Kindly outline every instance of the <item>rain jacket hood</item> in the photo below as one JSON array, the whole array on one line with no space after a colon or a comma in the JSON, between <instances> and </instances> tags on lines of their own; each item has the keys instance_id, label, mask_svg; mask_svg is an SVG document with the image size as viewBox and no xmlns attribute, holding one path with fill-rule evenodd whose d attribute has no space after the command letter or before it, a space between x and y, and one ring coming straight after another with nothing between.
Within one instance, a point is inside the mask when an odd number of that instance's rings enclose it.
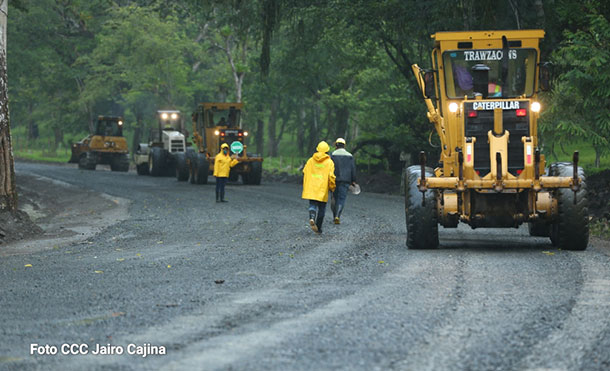
<instances>
[{"instance_id":1,"label":"rain jacket hood","mask_svg":"<svg viewBox=\"0 0 610 371\"><path fill-rule=\"evenodd\" d=\"M316 149L317 152L324 152L324 153L329 151L330 150L330 146L324 141L320 141Z\"/></svg>"},{"instance_id":2,"label":"rain jacket hood","mask_svg":"<svg viewBox=\"0 0 610 371\"><path fill-rule=\"evenodd\" d=\"M323 162L325 159L330 157L327 153L321 152L317 152L311 157L317 162Z\"/></svg>"},{"instance_id":3,"label":"rain jacket hood","mask_svg":"<svg viewBox=\"0 0 610 371\"><path fill-rule=\"evenodd\" d=\"M334 191L336 186L335 183L334 164L327 152L330 148L326 142L319 142L317 149L318 151L308 160L303 171L304 172L302 199L314 200L324 202L328 202L328 191Z\"/></svg>"}]
</instances>

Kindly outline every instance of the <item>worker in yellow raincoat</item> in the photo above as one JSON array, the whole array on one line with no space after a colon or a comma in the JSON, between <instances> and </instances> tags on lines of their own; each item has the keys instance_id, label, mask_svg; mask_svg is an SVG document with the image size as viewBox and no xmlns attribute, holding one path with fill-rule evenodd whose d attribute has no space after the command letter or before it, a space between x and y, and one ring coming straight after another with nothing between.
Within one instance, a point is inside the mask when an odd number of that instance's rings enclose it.
<instances>
[{"instance_id":1,"label":"worker in yellow raincoat","mask_svg":"<svg viewBox=\"0 0 610 371\"><path fill-rule=\"evenodd\" d=\"M303 187L302 198L309 201L309 223L312 230L317 233L322 233L322 223L324 218L326 205L329 195L329 191L334 191L336 186L335 184L334 163L327 153L330 149L329 145L324 141L322 141L317 145L316 152L307 162L303 170L304 175L303 180Z\"/></svg>"},{"instance_id":2,"label":"worker in yellow raincoat","mask_svg":"<svg viewBox=\"0 0 610 371\"><path fill-rule=\"evenodd\" d=\"M216 202L229 202L224 199L225 193L225 186L229 177L230 169L234 166L239 162L236 158L236 155L232 156L229 155L229 145L224 142L221 146L221 151L215 156L214 169L213 176L216 177Z\"/></svg>"}]
</instances>

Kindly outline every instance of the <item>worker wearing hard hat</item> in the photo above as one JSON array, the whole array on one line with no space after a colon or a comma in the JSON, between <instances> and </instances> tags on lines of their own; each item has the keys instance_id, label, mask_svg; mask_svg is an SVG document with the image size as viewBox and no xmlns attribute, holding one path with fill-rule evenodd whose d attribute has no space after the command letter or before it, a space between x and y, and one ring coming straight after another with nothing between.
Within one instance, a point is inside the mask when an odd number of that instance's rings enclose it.
<instances>
[{"instance_id":1,"label":"worker wearing hard hat","mask_svg":"<svg viewBox=\"0 0 610 371\"><path fill-rule=\"evenodd\" d=\"M302 198L309 200L309 224L312 230L317 233L322 233L322 227L329 190L334 192L335 186L334 164L327 153L330 149L329 145L325 141L321 141L317 146L316 151L313 155L307 162L303 170L303 187Z\"/></svg>"},{"instance_id":2,"label":"worker wearing hard hat","mask_svg":"<svg viewBox=\"0 0 610 371\"><path fill-rule=\"evenodd\" d=\"M229 154L229 146L226 142L221 145L221 151L215 156L214 169L213 176L216 177L216 202L227 202L224 197L225 195L225 186L229 177L230 169L234 166L239 162L236 158L236 156L231 157Z\"/></svg>"},{"instance_id":3,"label":"worker wearing hard hat","mask_svg":"<svg viewBox=\"0 0 610 371\"><path fill-rule=\"evenodd\" d=\"M345 139L338 137L335 143L336 150L332 152L331 157L334 164L336 180L336 187L331 200L331 209L333 213L333 220L335 224L340 224L340 218L345 205L348 191L350 185L355 185L356 170L353 155L345 149L346 143Z\"/></svg>"}]
</instances>

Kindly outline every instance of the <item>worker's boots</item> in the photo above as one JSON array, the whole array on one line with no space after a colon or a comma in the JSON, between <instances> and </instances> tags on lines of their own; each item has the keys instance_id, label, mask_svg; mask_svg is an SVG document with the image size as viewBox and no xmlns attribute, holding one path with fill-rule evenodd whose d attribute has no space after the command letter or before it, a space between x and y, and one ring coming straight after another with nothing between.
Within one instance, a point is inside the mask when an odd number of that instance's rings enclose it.
<instances>
[{"instance_id":1,"label":"worker's boots","mask_svg":"<svg viewBox=\"0 0 610 371\"><path fill-rule=\"evenodd\" d=\"M337 209L337 212L335 216L334 217L334 224L339 225L340 223L340 217L343 210L343 205L339 205Z\"/></svg>"},{"instance_id":2,"label":"worker's boots","mask_svg":"<svg viewBox=\"0 0 610 371\"><path fill-rule=\"evenodd\" d=\"M220 202L220 195L218 191L216 193L216 202Z\"/></svg>"},{"instance_id":3,"label":"worker's boots","mask_svg":"<svg viewBox=\"0 0 610 371\"><path fill-rule=\"evenodd\" d=\"M319 234L323 232L322 231L323 218L318 217L316 220L317 233Z\"/></svg>"},{"instance_id":4,"label":"worker's boots","mask_svg":"<svg viewBox=\"0 0 610 371\"><path fill-rule=\"evenodd\" d=\"M314 232L318 233L319 231L318 227L316 223L316 211L312 210L309 210L309 224L311 228Z\"/></svg>"}]
</instances>

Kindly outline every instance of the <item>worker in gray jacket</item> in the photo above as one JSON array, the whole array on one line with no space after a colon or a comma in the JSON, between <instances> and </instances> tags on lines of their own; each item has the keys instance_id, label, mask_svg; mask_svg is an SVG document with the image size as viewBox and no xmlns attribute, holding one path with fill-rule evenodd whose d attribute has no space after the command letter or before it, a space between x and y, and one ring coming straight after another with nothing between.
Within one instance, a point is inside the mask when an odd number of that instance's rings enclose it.
<instances>
[{"instance_id":1,"label":"worker in gray jacket","mask_svg":"<svg viewBox=\"0 0 610 371\"><path fill-rule=\"evenodd\" d=\"M354 157L345 149L346 141L342 138L338 138L335 142L336 150L330 155L335 165L336 187L331 200L331 208L333 215L334 224L340 224L340 219L345 203L350 184L355 184L355 179L356 173Z\"/></svg>"}]
</instances>

